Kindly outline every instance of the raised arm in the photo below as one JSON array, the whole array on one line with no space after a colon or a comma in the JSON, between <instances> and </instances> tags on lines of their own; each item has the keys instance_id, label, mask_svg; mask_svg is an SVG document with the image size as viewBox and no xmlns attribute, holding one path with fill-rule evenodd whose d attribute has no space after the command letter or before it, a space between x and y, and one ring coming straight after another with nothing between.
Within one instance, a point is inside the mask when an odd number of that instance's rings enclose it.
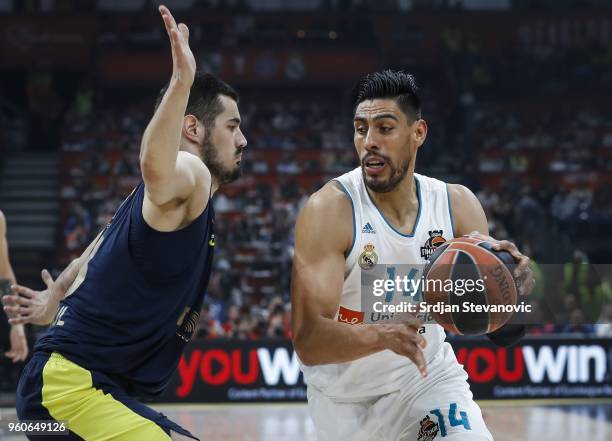
<instances>
[{"instance_id":1,"label":"raised arm","mask_svg":"<svg viewBox=\"0 0 612 441\"><path fill-rule=\"evenodd\" d=\"M7 358L11 359L14 363L25 360L29 352L24 326L20 324L12 324L9 334L10 346L10 350L4 353ZM16 279L10 262L8 250L7 231L6 220L3 213L0 210L0 279L8 280L11 285L15 283ZM7 316L11 319L15 315L7 311Z\"/></svg>"},{"instance_id":2,"label":"raised arm","mask_svg":"<svg viewBox=\"0 0 612 441\"><path fill-rule=\"evenodd\" d=\"M297 220L295 236L295 252L292 277L292 322L294 347L304 365L313 365L348 362L386 349L390 349L413 360L425 373L425 361L420 346L424 346L425 341L417 332L420 323L416 320L402 324L351 325L334 319L339 307L344 279L345 254L353 241L352 210L348 197L338 188L336 183L330 183L312 196L302 210Z\"/></svg>"},{"instance_id":3,"label":"raised arm","mask_svg":"<svg viewBox=\"0 0 612 441\"><path fill-rule=\"evenodd\" d=\"M184 126L185 113L190 95L190 89L194 81L196 63L188 42L189 31L186 25L181 22L178 26L169 10L164 6L160 6L159 10L171 43L173 68L171 80L154 114L143 135L141 146L140 164L146 191L145 218L152 226L165 230L171 230L181 226L183 219L176 220L177 216L170 214L174 221L157 223L157 217L168 216L168 211L175 210L190 199L198 185L202 183L210 188L210 174L201 160L195 155L179 150Z\"/></svg>"},{"instance_id":4,"label":"raised arm","mask_svg":"<svg viewBox=\"0 0 612 441\"><path fill-rule=\"evenodd\" d=\"M6 220L4 215L0 210L0 279L8 279L11 284L14 284L16 280L13 270L10 263L8 251L8 244L6 236L7 229L6 224Z\"/></svg>"}]
</instances>

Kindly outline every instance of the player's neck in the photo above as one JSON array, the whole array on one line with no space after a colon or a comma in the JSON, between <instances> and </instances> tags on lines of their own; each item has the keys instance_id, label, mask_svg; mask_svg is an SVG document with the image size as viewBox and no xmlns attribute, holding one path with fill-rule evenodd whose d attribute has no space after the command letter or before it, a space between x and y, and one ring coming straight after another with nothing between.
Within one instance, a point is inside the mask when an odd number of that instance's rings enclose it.
<instances>
[{"instance_id":1,"label":"player's neck","mask_svg":"<svg viewBox=\"0 0 612 441\"><path fill-rule=\"evenodd\" d=\"M384 193L378 193L373 191L366 187L370 196L378 208L389 221L398 226L404 225L409 221L414 219L419 207L419 198L417 192L417 185L412 172L409 172L399 185L394 190Z\"/></svg>"}]
</instances>

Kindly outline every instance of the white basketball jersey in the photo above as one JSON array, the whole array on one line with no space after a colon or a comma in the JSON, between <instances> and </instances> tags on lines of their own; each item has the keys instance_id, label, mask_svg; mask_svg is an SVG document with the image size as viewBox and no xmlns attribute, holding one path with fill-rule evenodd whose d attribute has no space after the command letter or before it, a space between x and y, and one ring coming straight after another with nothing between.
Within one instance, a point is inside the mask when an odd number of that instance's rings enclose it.
<instances>
[{"instance_id":1,"label":"white basketball jersey","mask_svg":"<svg viewBox=\"0 0 612 441\"><path fill-rule=\"evenodd\" d=\"M447 241L454 237L450 203L446 183L414 173L419 204L414 230L410 235L398 232L384 217L367 192L360 166L336 179L352 202L354 225L354 243L346 258L343 291L336 319L351 324L363 323L365 317L361 302L361 283L362 271L369 271L367 263L387 264L387 269L394 265L407 264L424 264L435 247L432 243L441 243L440 235ZM406 376L420 377L420 373L412 361L389 350L381 352L346 363L302 367L306 383L330 397L349 400L386 394L399 389L399 384L406 381ZM425 324L425 332L421 334L428 341L424 353L427 362L436 355L445 339L444 329L436 324ZM373 316L365 321L385 321L372 312ZM415 276L420 279L421 273Z\"/></svg>"}]
</instances>

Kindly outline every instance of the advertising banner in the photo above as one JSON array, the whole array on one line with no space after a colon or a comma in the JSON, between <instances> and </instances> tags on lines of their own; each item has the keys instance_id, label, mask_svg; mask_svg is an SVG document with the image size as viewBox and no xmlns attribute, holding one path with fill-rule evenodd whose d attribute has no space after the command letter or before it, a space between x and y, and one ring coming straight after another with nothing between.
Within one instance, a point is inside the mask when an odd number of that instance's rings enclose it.
<instances>
[{"instance_id":1,"label":"advertising banner","mask_svg":"<svg viewBox=\"0 0 612 441\"><path fill-rule=\"evenodd\" d=\"M160 402L246 402L269 401L302 401L306 399L306 390L296 355L289 340L259 341L219 340L211 340L192 344L181 359L176 373Z\"/></svg>"},{"instance_id":2,"label":"advertising banner","mask_svg":"<svg viewBox=\"0 0 612 441\"><path fill-rule=\"evenodd\" d=\"M612 397L612 339L527 338L516 346L508 349L497 347L485 339L457 338L450 341L460 362L468 373L472 390L476 399L575 398L593 398ZM193 343L183 357L175 375L160 402L238 402L302 401L306 399L306 389L300 369L298 359L289 341L281 340L256 341L211 340Z\"/></svg>"},{"instance_id":3,"label":"advertising banner","mask_svg":"<svg viewBox=\"0 0 612 441\"><path fill-rule=\"evenodd\" d=\"M514 347L506 349L497 347L487 342L462 338L454 340L452 344L459 362L463 365L469 376L470 385L476 399L573 398L593 398L612 397L612 379L611 375L612 351L612 339L526 339Z\"/></svg>"}]
</instances>

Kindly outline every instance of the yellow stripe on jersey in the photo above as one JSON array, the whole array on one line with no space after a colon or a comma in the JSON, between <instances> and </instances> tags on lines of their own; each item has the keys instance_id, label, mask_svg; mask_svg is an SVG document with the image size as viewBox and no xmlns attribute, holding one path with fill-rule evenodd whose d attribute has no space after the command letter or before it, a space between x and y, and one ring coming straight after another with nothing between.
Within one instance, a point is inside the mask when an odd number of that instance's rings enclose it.
<instances>
[{"instance_id":1,"label":"yellow stripe on jersey","mask_svg":"<svg viewBox=\"0 0 612 441\"><path fill-rule=\"evenodd\" d=\"M111 395L93 387L92 377L89 371L68 360L59 353L53 352L46 363L43 372L42 404L56 421L68 421L68 428L86 441L125 440L138 440L167 441L171 439L158 425L134 412L122 403L114 399Z\"/></svg>"}]
</instances>

